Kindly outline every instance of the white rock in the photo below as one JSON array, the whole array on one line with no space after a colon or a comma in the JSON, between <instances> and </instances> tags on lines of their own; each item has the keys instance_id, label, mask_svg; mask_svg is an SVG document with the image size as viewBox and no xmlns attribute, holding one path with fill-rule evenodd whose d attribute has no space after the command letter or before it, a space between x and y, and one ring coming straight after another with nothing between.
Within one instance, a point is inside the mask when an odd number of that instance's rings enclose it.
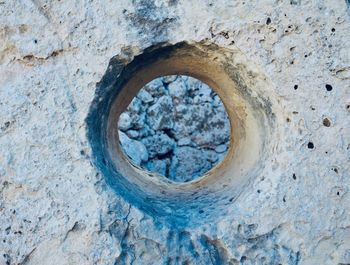
<instances>
[{"instance_id":1,"label":"white rock","mask_svg":"<svg viewBox=\"0 0 350 265\"><path fill-rule=\"evenodd\" d=\"M222 144L218 146L215 148L216 153L217 152L218 153L222 153L226 151L227 149L227 145L226 144Z\"/></svg>"},{"instance_id":2,"label":"white rock","mask_svg":"<svg viewBox=\"0 0 350 265\"><path fill-rule=\"evenodd\" d=\"M169 84L170 83L175 81L178 77L177 75L170 75L168 76L163 76L162 79L163 83Z\"/></svg>"},{"instance_id":3,"label":"white rock","mask_svg":"<svg viewBox=\"0 0 350 265\"><path fill-rule=\"evenodd\" d=\"M183 146L190 145L191 143L191 139L188 137L184 138L179 139L178 144L177 142L178 146Z\"/></svg>"},{"instance_id":4,"label":"white rock","mask_svg":"<svg viewBox=\"0 0 350 265\"><path fill-rule=\"evenodd\" d=\"M163 176L166 176L167 168L167 164L168 166L169 161L163 160L151 160L146 163L145 168L152 172L155 172Z\"/></svg>"},{"instance_id":5,"label":"white rock","mask_svg":"<svg viewBox=\"0 0 350 265\"><path fill-rule=\"evenodd\" d=\"M126 155L130 157L133 162L137 165L140 165L142 161L147 161L148 159L148 153L146 148L144 144L141 142L131 139L124 133L120 131L119 132L119 136L120 140L123 144L122 146L124 151Z\"/></svg>"},{"instance_id":6,"label":"white rock","mask_svg":"<svg viewBox=\"0 0 350 265\"><path fill-rule=\"evenodd\" d=\"M155 97L159 97L166 94L166 89L164 88L162 80L157 78L153 80L144 86L144 88L151 96Z\"/></svg>"},{"instance_id":7,"label":"white rock","mask_svg":"<svg viewBox=\"0 0 350 265\"><path fill-rule=\"evenodd\" d=\"M140 99L136 97L134 97L132 101L129 105L127 109L127 111L128 111L132 113L138 113L140 112L142 107L142 103Z\"/></svg>"},{"instance_id":8,"label":"white rock","mask_svg":"<svg viewBox=\"0 0 350 265\"><path fill-rule=\"evenodd\" d=\"M143 102L147 104L148 103L154 102L153 101L154 99L151 94L146 91L145 89L141 89L139 93L137 95L138 98Z\"/></svg>"},{"instance_id":9,"label":"white rock","mask_svg":"<svg viewBox=\"0 0 350 265\"><path fill-rule=\"evenodd\" d=\"M135 130L129 130L127 132L126 130L126 134L129 135L127 136L134 139L139 137L139 131Z\"/></svg>"},{"instance_id":10,"label":"white rock","mask_svg":"<svg viewBox=\"0 0 350 265\"><path fill-rule=\"evenodd\" d=\"M125 131L129 129L130 127L131 129L131 119L128 113L125 112L121 114L119 118L118 126L120 130Z\"/></svg>"},{"instance_id":11,"label":"white rock","mask_svg":"<svg viewBox=\"0 0 350 265\"><path fill-rule=\"evenodd\" d=\"M210 162L203 158L203 152L193 147L184 146L176 148L174 153L175 155L172 161L170 168L170 174L169 178L175 181L180 182L185 182L190 181L208 171L212 167Z\"/></svg>"},{"instance_id":12,"label":"white rock","mask_svg":"<svg viewBox=\"0 0 350 265\"><path fill-rule=\"evenodd\" d=\"M154 135L149 137L147 137L142 139L142 142L146 147L148 151L150 159L151 158L157 155L164 155L172 151L175 145L175 141L164 133L158 133Z\"/></svg>"},{"instance_id":13,"label":"white rock","mask_svg":"<svg viewBox=\"0 0 350 265\"><path fill-rule=\"evenodd\" d=\"M173 116L172 112L173 106L171 98L168 96L161 96L155 104L150 107L147 112L147 121L150 126L153 130L170 129L173 127Z\"/></svg>"},{"instance_id":14,"label":"white rock","mask_svg":"<svg viewBox=\"0 0 350 265\"><path fill-rule=\"evenodd\" d=\"M177 80L169 84L168 87L170 96L174 98L179 98L179 99L183 98L186 94L187 88L186 89L186 84L181 80L183 79L177 79Z\"/></svg>"}]
</instances>

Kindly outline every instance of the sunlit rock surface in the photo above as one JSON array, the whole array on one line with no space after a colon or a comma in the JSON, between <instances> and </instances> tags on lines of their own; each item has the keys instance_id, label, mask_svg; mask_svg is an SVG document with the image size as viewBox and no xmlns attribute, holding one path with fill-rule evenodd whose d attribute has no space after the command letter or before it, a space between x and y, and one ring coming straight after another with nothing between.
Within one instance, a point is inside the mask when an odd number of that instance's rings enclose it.
<instances>
[{"instance_id":1,"label":"sunlit rock surface","mask_svg":"<svg viewBox=\"0 0 350 265\"><path fill-rule=\"evenodd\" d=\"M0 5L0 253L0 264L245 264L350 264L350 161L350 100L349 89L350 70L349 8L344 0L304 1L293 0L231 1L226 0L208 1L155 1L151 0L127 1L46 1L42 0L24 1L1 0ZM183 41L193 43L205 41L242 53L267 77L281 110L277 133L273 141L275 147L262 172L238 198L227 198L228 210L215 221L198 226L180 227L152 217L125 200L110 187L92 162L91 147L86 135L86 119L98 83L107 70L110 59L117 55L130 59L148 47L163 42L174 44ZM152 89L140 99L144 102L152 100ZM132 122L136 127L144 123L141 118ZM181 95L181 90L173 89L173 95ZM154 126L160 126L155 115ZM129 132L128 138L137 132Z\"/></svg>"}]
</instances>

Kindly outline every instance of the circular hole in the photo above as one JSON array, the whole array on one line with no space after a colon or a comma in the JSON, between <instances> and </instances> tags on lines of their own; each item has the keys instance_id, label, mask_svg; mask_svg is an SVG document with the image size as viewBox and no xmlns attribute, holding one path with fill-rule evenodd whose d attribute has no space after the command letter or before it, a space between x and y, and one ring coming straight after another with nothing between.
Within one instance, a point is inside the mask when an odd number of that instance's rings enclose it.
<instances>
[{"instance_id":1,"label":"circular hole","mask_svg":"<svg viewBox=\"0 0 350 265\"><path fill-rule=\"evenodd\" d=\"M147 171L155 173L175 182L189 182L202 176L223 160L229 148L230 142L230 123L223 103L220 98L208 85L197 79L183 75L171 75L157 78L146 84L133 99L125 111L121 114L118 122L119 134L119 141L124 154L136 165Z\"/></svg>"},{"instance_id":2,"label":"circular hole","mask_svg":"<svg viewBox=\"0 0 350 265\"><path fill-rule=\"evenodd\" d=\"M138 55L122 54L112 58L105 74L97 85L95 96L91 104L89 113L86 119L88 138L92 149L91 158L109 186L128 201L146 213L169 222L173 225L180 226L189 224L194 225L211 220L217 220L224 213L227 206L227 198L238 198L242 192L249 190L253 179L260 177L272 151L275 147L271 140L277 129L277 121L283 116L271 88L273 84L269 83L267 78L253 63L246 60L243 54L209 43L199 43L191 44L183 42L175 45L151 46ZM220 96L228 116L229 125L229 146L228 151L219 145L203 146L222 155L223 159L219 162L201 178L202 172L196 178L174 180L142 169L142 162L149 162L145 155L138 167L123 151L123 134L134 140L139 132L130 131L127 124L128 118L124 112L131 111L129 105L142 89L145 85L161 76L163 85L167 85L170 94L170 82L163 79L170 75L187 75L202 81L214 90L209 95L214 98ZM175 138L171 129L166 126L157 132L165 135L174 140L178 148L180 139ZM206 94L201 92L193 97L192 106L201 106L206 103L194 103L196 97L202 99ZM118 129L118 120L127 123L122 131ZM205 209L205 221L201 214L193 209ZM170 97L172 103L183 100ZM211 108L203 108L209 113ZM141 125L137 130L142 131ZM172 154L165 152L166 156ZM189 132L190 137L194 132ZM137 103L135 107L138 113ZM146 109L144 115L148 115ZM184 139L181 144L185 144Z\"/></svg>"},{"instance_id":3,"label":"circular hole","mask_svg":"<svg viewBox=\"0 0 350 265\"><path fill-rule=\"evenodd\" d=\"M332 91L332 89L333 89L331 85L327 84L325 86L327 91Z\"/></svg>"},{"instance_id":4,"label":"circular hole","mask_svg":"<svg viewBox=\"0 0 350 265\"><path fill-rule=\"evenodd\" d=\"M308 148L311 149L315 148L314 147L314 146L313 142L309 142L308 144Z\"/></svg>"}]
</instances>

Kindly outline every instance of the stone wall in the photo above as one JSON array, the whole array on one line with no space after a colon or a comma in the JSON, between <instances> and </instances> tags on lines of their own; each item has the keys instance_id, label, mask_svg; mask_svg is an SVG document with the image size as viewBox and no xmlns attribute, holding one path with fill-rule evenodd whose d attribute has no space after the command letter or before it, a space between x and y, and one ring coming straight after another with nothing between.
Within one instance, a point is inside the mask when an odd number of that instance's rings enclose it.
<instances>
[{"instance_id":1,"label":"stone wall","mask_svg":"<svg viewBox=\"0 0 350 265\"><path fill-rule=\"evenodd\" d=\"M0 0L0 264L276 264L350 264L350 118L350 71L349 6L345 0L308 0L214 1L148 0L92 1ZM264 157L257 170L252 166L252 177L237 195L231 197L229 189L222 186L223 193L217 201L206 185L199 187L199 209L193 200L179 204L169 202L174 196L155 193L154 197L143 196L141 188L128 193L127 181L119 186L109 185L100 169L109 164L97 163L94 142L88 139L86 119L94 103L98 102L99 89L109 82L107 73L121 73L125 65L150 47L175 45L184 41L194 46L204 43L220 50L220 57L209 57L213 63L228 58L226 68L234 63L236 71L230 71L237 83L246 82L250 86L240 90L243 95L250 87L249 98L266 106L266 112L273 128L259 157ZM251 137L262 136L259 130L247 130ZM180 225L182 209L186 210L187 221ZM155 200L162 195L167 208ZM245 159L255 146L247 145ZM231 181L244 180L232 176ZM173 220L173 211L180 214ZM263 113L257 108L256 115ZM135 202L134 197L143 198Z\"/></svg>"}]
</instances>

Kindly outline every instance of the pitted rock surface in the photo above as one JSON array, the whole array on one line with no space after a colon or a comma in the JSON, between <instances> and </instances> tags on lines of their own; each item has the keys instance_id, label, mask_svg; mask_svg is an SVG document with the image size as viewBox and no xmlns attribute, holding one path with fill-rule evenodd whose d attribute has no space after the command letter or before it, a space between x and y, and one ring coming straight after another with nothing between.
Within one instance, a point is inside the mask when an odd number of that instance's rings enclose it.
<instances>
[{"instance_id":1,"label":"pitted rock surface","mask_svg":"<svg viewBox=\"0 0 350 265\"><path fill-rule=\"evenodd\" d=\"M258 1L219 0L215 1L148 0L126 1L57 1L35 0L21 1L1 0L0 5L0 253L0 264L195 264L313 264L338 265L350 263L350 132L350 86L350 20L348 2L343 0L303 1L262 0ZM179 228L153 218L119 196L105 183L105 179L91 162L91 148L86 135L86 118L98 83L107 70L108 63L115 55L130 58L142 53L147 47L161 43L175 44L182 41L193 43L205 41L245 54L245 60L253 62L268 78L282 110L278 133L273 140L276 147L260 177L251 183L251 189L236 198L227 198L229 208L220 219L201 226ZM143 116L131 121L135 128L144 124ZM140 100L148 102L152 98L146 93ZM127 136L149 133L135 130ZM173 95L181 95L181 90L174 89ZM186 139L181 142L187 146Z\"/></svg>"}]
</instances>

